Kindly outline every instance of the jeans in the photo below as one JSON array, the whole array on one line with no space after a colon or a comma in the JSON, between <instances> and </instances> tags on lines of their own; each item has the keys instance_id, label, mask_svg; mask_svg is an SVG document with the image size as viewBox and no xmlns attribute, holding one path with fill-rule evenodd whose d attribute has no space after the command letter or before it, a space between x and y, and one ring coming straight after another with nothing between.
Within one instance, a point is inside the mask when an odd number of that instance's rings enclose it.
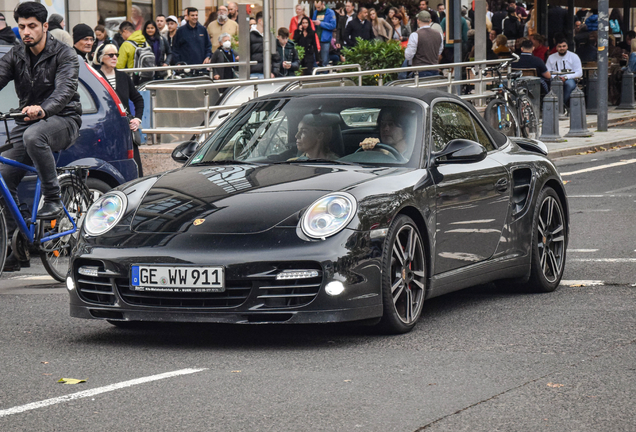
<instances>
[{"instance_id":1,"label":"jeans","mask_svg":"<svg viewBox=\"0 0 636 432\"><path fill-rule=\"evenodd\" d=\"M569 106L569 102L571 93L572 93L576 86L576 83L574 79L567 79L564 83L563 89L564 99L564 104L568 106Z\"/></svg>"},{"instance_id":2,"label":"jeans","mask_svg":"<svg viewBox=\"0 0 636 432\"><path fill-rule=\"evenodd\" d=\"M321 42L320 44L321 48L321 52L320 52L322 60L322 66L328 66L329 64L329 58L330 42Z\"/></svg>"},{"instance_id":3,"label":"jeans","mask_svg":"<svg viewBox=\"0 0 636 432\"><path fill-rule=\"evenodd\" d=\"M262 73L251 73L250 75L250 79L264 79L264 74Z\"/></svg>"},{"instance_id":4,"label":"jeans","mask_svg":"<svg viewBox=\"0 0 636 432\"><path fill-rule=\"evenodd\" d=\"M437 70L428 70L426 71L419 71L419 76L420 78L424 77L435 76L439 75L439 71ZM415 72L402 72L398 73L398 80L406 79L410 77L413 77L414 73ZM404 60L403 65L402 63L401 67L409 67L409 60Z\"/></svg>"},{"instance_id":5,"label":"jeans","mask_svg":"<svg viewBox=\"0 0 636 432\"><path fill-rule=\"evenodd\" d=\"M19 124L9 133L14 147L1 154L5 157L27 165L32 165L36 168L42 184L42 194L44 198L56 199L60 198L60 189L57 177L56 164L53 152L59 152L71 146L79 136L79 126L82 122L78 116L54 116L33 123ZM0 163L0 172L17 204L17 188L26 172L18 168Z\"/></svg>"}]
</instances>

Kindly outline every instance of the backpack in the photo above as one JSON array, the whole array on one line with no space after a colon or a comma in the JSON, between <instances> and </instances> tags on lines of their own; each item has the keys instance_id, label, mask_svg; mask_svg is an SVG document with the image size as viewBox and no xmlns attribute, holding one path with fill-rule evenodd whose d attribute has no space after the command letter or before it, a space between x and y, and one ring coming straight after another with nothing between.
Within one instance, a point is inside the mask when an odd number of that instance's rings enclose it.
<instances>
[{"instance_id":1,"label":"backpack","mask_svg":"<svg viewBox=\"0 0 636 432\"><path fill-rule=\"evenodd\" d=\"M155 61L155 56L153 51L149 44L145 42L141 45L140 45L133 41L127 39L126 43L127 42L131 43L135 48L133 68L153 68L156 66ZM154 75L154 71L144 71L142 72L137 72L136 75L143 80L151 80Z\"/></svg>"},{"instance_id":2,"label":"backpack","mask_svg":"<svg viewBox=\"0 0 636 432\"><path fill-rule=\"evenodd\" d=\"M614 19L609 22L612 33L613 34L621 34L621 29L618 20Z\"/></svg>"}]
</instances>

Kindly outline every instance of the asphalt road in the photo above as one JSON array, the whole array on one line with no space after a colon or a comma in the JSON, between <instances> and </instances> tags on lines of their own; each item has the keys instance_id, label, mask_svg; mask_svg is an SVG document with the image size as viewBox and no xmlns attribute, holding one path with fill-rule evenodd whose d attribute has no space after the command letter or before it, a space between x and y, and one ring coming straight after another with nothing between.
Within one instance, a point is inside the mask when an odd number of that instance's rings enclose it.
<instances>
[{"instance_id":1,"label":"asphalt road","mask_svg":"<svg viewBox=\"0 0 636 432\"><path fill-rule=\"evenodd\" d=\"M221 431L296 431L300 430L431 431L605 431L636 430L635 398L636 392L636 230L633 226L636 191L636 148L566 158L558 162L570 197L572 229L564 282L555 293L539 295L523 294L485 285L427 301L422 319L412 333L400 336L378 336L368 328L352 326L267 326L151 325L139 330L122 330L101 322L70 319L65 289L46 278L40 266L0 277L0 353L0 431L155 431L162 430ZM85 383L67 386L56 382L61 378L87 379Z\"/></svg>"}]
</instances>

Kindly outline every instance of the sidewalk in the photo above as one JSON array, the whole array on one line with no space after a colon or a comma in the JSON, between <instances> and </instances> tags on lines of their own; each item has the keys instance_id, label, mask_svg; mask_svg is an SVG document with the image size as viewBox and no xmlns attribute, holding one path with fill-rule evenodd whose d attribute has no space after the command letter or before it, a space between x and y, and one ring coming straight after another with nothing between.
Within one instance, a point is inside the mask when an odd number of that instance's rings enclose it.
<instances>
[{"instance_id":1,"label":"sidewalk","mask_svg":"<svg viewBox=\"0 0 636 432\"><path fill-rule=\"evenodd\" d=\"M636 144L636 110L617 110L611 106L608 115L608 132L596 132L597 120L597 115L587 115L588 130L593 133L593 137L583 138L565 138L569 130L569 119L558 122L560 134L566 141L558 143L547 143L550 158L555 158L573 155L590 151L605 150L614 147L627 146ZM161 144L157 145L141 145L140 152L145 175L159 173L182 166L172 160L171 154L176 144Z\"/></svg>"}]
</instances>

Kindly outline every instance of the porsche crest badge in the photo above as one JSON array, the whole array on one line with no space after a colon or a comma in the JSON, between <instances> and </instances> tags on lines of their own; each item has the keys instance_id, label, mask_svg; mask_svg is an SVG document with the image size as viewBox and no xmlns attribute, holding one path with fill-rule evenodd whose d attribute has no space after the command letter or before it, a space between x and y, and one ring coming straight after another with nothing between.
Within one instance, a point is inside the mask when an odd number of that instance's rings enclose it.
<instances>
[{"instance_id":1,"label":"porsche crest badge","mask_svg":"<svg viewBox=\"0 0 636 432\"><path fill-rule=\"evenodd\" d=\"M205 220L206 219L197 219L193 222L194 226L196 226L201 225Z\"/></svg>"}]
</instances>

